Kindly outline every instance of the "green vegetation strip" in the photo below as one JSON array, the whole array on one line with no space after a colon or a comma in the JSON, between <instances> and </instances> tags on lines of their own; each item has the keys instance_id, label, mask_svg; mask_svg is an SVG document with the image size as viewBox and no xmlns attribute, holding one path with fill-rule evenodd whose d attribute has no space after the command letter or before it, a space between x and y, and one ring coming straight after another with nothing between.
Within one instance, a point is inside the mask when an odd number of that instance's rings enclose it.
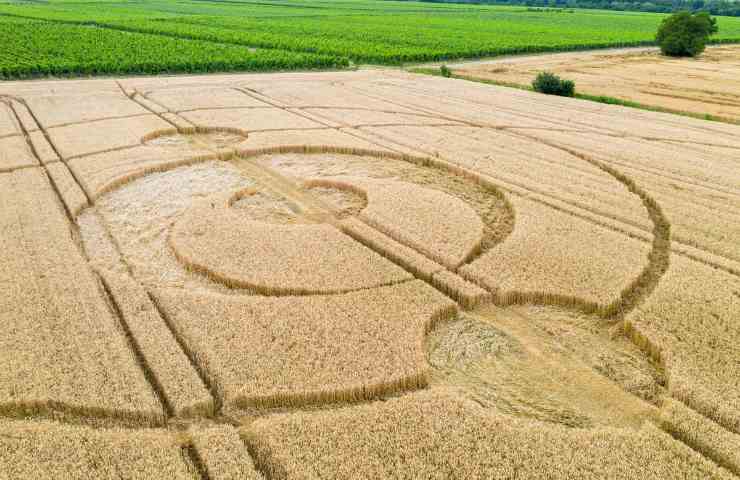
<instances>
[{"instance_id":1,"label":"green vegetation strip","mask_svg":"<svg viewBox=\"0 0 740 480\"><path fill-rule=\"evenodd\" d=\"M49 0L45 2L0 2L0 38L4 47L1 54L5 77L70 74L244 71L348 67L350 62L390 65L514 54L654 44L655 33L664 15L583 10L557 15L548 12L517 7L443 4L373 0L287 0L173 1L169 0L84 2L68 0ZM740 18L719 18L718 42L740 41Z\"/></svg>"},{"instance_id":2,"label":"green vegetation strip","mask_svg":"<svg viewBox=\"0 0 740 480\"><path fill-rule=\"evenodd\" d=\"M53 23L2 18L0 22L0 36L3 40L3 48L0 52L0 79L27 78L52 75L57 76L111 74L142 74L280 70L299 69L335 68L347 66L347 61L333 57L275 50L251 50L245 47L194 40L184 40L145 34L124 32L87 26L62 25Z\"/></svg>"}]
</instances>

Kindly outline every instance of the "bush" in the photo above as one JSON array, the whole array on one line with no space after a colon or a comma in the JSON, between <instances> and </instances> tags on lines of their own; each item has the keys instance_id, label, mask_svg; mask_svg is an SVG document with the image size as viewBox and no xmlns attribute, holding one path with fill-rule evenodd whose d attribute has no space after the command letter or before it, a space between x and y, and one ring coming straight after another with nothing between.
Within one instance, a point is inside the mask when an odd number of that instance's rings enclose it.
<instances>
[{"instance_id":1,"label":"bush","mask_svg":"<svg viewBox=\"0 0 740 480\"><path fill-rule=\"evenodd\" d=\"M573 81L569 80L565 80L549 72L540 72L532 83L533 89L538 92L552 95L556 95L570 97L574 96L575 90L575 85Z\"/></svg>"},{"instance_id":2,"label":"bush","mask_svg":"<svg viewBox=\"0 0 740 480\"><path fill-rule=\"evenodd\" d=\"M701 12L693 15L686 11L682 11L665 18L662 22L656 35L656 39L664 55L679 57L693 57L703 52L710 36L718 31L716 20L706 12Z\"/></svg>"},{"instance_id":3,"label":"bush","mask_svg":"<svg viewBox=\"0 0 740 480\"><path fill-rule=\"evenodd\" d=\"M448 78L452 76L452 72L450 68L445 65L442 65L440 68L440 72L443 77L447 77Z\"/></svg>"}]
</instances>

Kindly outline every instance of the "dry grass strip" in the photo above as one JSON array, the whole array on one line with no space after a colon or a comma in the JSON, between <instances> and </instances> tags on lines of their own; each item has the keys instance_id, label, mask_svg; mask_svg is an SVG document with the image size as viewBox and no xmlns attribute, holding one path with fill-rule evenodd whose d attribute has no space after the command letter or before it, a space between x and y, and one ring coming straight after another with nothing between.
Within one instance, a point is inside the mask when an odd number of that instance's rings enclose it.
<instances>
[{"instance_id":1,"label":"dry grass strip","mask_svg":"<svg viewBox=\"0 0 740 480\"><path fill-rule=\"evenodd\" d=\"M356 242L330 224L282 225L251 221L234 209L228 208L228 202L213 203L209 200L191 208L179 218L170 232L169 243L177 258L190 270L207 275L210 279L233 288L241 288L265 295L304 295L343 292L392 284L413 279L411 275L371 250Z\"/></svg>"},{"instance_id":2,"label":"dry grass strip","mask_svg":"<svg viewBox=\"0 0 740 480\"><path fill-rule=\"evenodd\" d=\"M208 476L208 480L264 480L264 478L255 468L252 460L236 429L228 424L204 428L192 427L189 432L195 451Z\"/></svg>"},{"instance_id":3,"label":"dry grass strip","mask_svg":"<svg viewBox=\"0 0 740 480\"><path fill-rule=\"evenodd\" d=\"M480 479L503 478L549 479L558 478L578 479L653 480L680 479L733 479L732 475L649 423L638 430L606 428L576 429L498 414L444 390L432 390L385 401L338 410L277 415L258 420L245 429L244 434L258 466L274 480L292 478L315 479L358 479L381 478L410 479Z\"/></svg>"},{"instance_id":4,"label":"dry grass strip","mask_svg":"<svg viewBox=\"0 0 740 480\"><path fill-rule=\"evenodd\" d=\"M4 369L0 369L0 412L14 416L47 415L58 410L84 416L121 418L138 422L158 423L163 420L162 407L140 369L115 316L108 308L105 296L72 238L68 221L46 176L36 168L0 175L0 189L4 202L0 211L0 244L0 284L4 293L0 296L0 321L4 326L0 341Z\"/></svg>"},{"instance_id":5,"label":"dry grass strip","mask_svg":"<svg viewBox=\"0 0 740 480\"><path fill-rule=\"evenodd\" d=\"M423 282L417 280L396 285L338 295L291 297L256 297L194 294L173 290L155 291L155 297L182 342L216 388L223 395L225 404L247 407L293 406L368 399L389 393L423 387L428 383L429 367L426 360L425 338L428 331L439 320L450 318L456 311L456 304Z\"/></svg>"},{"instance_id":6,"label":"dry grass strip","mask_svg":"<svg viewBox=\"0 0 740 480\"><path fill-rule=\"evenodd\" d=\"M182 456L181 447L174 436L165 431L158 430L94 429L82 426L65 425L53 422L13 421L0 421L0 479L7 480L21 479L46 480L118 480L122 479L133 480L167 479L178 480L199 480L195 470Z\"/></svg>"},{"instance_id":7,"label":"dry grass strip","mask_svg":"<svg viewBox=\"0 0 740 480\"><path fill-rule=\"evenodd\" d=\"M130 277L101 270L100 274L117 307L121 314L133 342L143 358L152 377L150 381L156 386L163 397L164 402L175 416L182 417L214 414L214 400L203 383L144 290Z\"/></svg>"},{"instance_id":8,"label":"dry grass strip","mask_svg":"<svg viewBox=\"0 0 740 480\"><path fill-rule=\"evenodd\" d=\"M661 410L661 427L675 437L734 473L740 476L740 435L730 432L702 415L687 407L683 403L670 399L666 399Z\"/></svg>"},{"instance_id":9,"label":"dry grass strip","mask_svg":"<svg viewBox=\"0 0 740 480\"><path fill-rule=\"evenodd\" d=\"M56 162L46 166L46 169L50 176L68 210L73 218L77 216L81 211L89 205L87 198L65 164L61 162Z\"/></svg>"}]
</instances>

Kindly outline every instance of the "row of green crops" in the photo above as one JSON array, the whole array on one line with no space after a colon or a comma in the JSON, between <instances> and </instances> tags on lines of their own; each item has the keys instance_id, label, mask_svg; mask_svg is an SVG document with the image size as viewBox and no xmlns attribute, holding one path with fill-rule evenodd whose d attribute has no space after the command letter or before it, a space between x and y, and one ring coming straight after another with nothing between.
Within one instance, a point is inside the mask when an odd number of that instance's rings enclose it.
<instances>
[{"instance_id":1,"label":"row of green crops","mask_svg":"<svg viewBox=\"0 0 740 480\"><path fill-rule=\"evenodd\" d=\"M3 69L13 67L13 58L43 62L83 73L99 67L101 72L122 73L166 71L261 70L297 68L343 67L351 61L358 63L393 64L522 53L650 44L663 15L588 10L554 13L550 11L531 11L524 8L368 0L155 0L148 1L106 0L99 1L49 0L45 3L16 2L0 3L0 19L6 26L0 32L4 52ZM740 41L740 18L719 18L720 33L716 41ZM137 51L112 61L110 52L127 46ZM64 52L46 44L61 36ZM24 26L7 28L11 21ZM254 54L244 47L258 48ZM146 44L139 53L138 43ZM28 21L38 21L29 28Z\"/></svg>"},{"instance_id":2,"label":"row of green crops","mask_svg":"<svg viewBox=\"0 0 740 480\"><path fill-rule=\"evenodd\" d=\"M52 75L56 76L114 74L142 74L280 70L341 68L347 66L347 58L273 50L253 50L242 46L119 31L89 26L81 26L20 19L0 18L0 36L3 46L0 50L0 79L10 79Z\"/></svg>"}]
</instances>

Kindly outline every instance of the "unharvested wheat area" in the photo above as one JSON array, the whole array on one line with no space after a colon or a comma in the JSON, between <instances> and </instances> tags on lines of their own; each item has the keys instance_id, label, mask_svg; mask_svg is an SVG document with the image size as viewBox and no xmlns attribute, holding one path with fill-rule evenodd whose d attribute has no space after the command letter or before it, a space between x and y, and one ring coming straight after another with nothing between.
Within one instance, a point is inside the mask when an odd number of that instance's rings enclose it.
<instances>
[{"instance_id":1,"label":"unharvested wheat area","mask_svg":"<svg viewBox=\"0 0 740 480\"><path fill-rule=\"evenodd\" d=\"M0 479L126 478L253 479L736 478L740 471L740 126L556 97L463 81L378 69L327 73L293 73L20 82L0 84L0 319L4 327L0 340Z\"/></svg>"}]
</instances>

